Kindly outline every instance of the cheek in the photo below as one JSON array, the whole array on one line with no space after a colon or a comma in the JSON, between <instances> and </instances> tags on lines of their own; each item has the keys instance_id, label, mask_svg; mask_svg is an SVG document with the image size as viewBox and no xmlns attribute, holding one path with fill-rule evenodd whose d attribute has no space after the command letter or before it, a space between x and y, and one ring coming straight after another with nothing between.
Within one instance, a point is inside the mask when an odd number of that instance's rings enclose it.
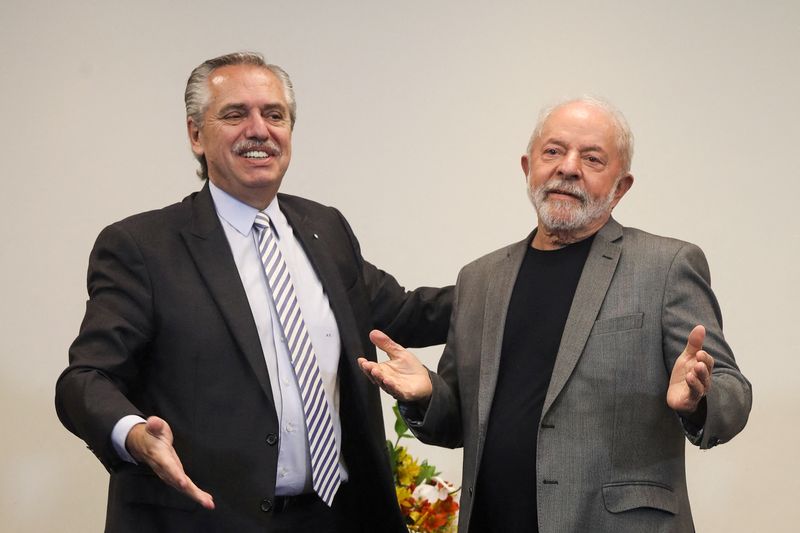
<instances>
[{"instance_id":1,"label":"cheek","mask_svg":"<svg viewBox=\"0 0 800 533\"><path fill-rule=\"evenodd\" d=\"M538 168L531 171L527 179L529 186L533 187L537 187L541 186L548 181L549 175L542 167L538 167Z\"/></svg>"}]
</instances>

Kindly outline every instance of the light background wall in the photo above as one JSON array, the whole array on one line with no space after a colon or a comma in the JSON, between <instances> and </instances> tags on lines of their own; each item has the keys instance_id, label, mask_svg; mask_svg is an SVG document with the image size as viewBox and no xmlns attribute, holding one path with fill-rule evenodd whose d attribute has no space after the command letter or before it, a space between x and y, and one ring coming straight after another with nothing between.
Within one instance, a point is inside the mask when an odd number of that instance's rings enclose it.
<instances>
[{"instance_id":1,"label":"light background wall","mask_svg":"<svg viewBox=\"0 0 800 533\"><path fill-rule=\"evenodd\" d=\"M527 234L536 221L525 195L519 161L539 107L560 97L588 92L608 97L626 113L636 135L635 185L615 212L622 223L695 242L706 251L725 318L725 331L744 373L753 381L755 402L748 427L735 441L708 452L688 452L689 487L698 531L797 531L800 514L798 351L798 202L800 2L792 1L419 1L191 1L157 2L4 0L0 5L0 141L2 280L0 351L0 532L101 531L105 508L106 472L81 443L58 424L52 404L53 387L83 315L87 256L100 228L130 214L166 205L199 188L185 133L182 93L188 72L203 59L236 50L255 49L286 68L294 78L299 106L293 160L282 189L340 207L352 223L367 257L409 286L452 283L463 263ZM452 481L460 482L460 453L412 444L413 452L437 464ZM423 357L435 367L440 349L428 349Z\"/></svg>"}]
</instances>

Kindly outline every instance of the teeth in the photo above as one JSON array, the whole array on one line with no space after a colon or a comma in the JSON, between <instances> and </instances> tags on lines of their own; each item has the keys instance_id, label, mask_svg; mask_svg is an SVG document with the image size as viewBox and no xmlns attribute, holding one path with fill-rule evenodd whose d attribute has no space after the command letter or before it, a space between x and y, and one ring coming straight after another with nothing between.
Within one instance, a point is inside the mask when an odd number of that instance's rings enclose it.
<instances>
[{"instance_id":1,"label":"teeth","mask_svg":"<svg viewBox=\"0 0 800 533\"><path fill-rule=\"evenodd\" d=\"M247 158L265 158L269 156L268 152L262 151L249 151L242 154L242 155Z\"/></svg>"}]
</instances>

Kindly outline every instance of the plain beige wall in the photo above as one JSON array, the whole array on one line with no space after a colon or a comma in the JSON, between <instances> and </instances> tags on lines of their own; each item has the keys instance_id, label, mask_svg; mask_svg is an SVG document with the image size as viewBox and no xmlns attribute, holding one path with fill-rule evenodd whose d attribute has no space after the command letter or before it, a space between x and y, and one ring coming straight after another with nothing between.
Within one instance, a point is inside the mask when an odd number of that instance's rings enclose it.
<instances>
[{"instance_id":1,"label":"plain beige wall","mask_svg":"<svg viewBox=\"0 0 800 533\"><path fill-rule=\"evenodd\" d=\"M0 391L3 427L0 443L0 531L101 531L104 516L107 475L91 453L58 423L52 406L53 387L83 314L87 257L99 229L123 216L172 203L200 186L185 135L182 94L187 73L203 59L233 50L256 49L286 68L294 78L299 106L293 158L283 189L341 207L360 238L365 255L409 285L453 283L459 268L473 258L526 235L536 220L524 192L519 160L540 106L560 97L588 92L608 97L626 113L636 135L635 184L615 213L624 224L696 242L706 251L725 318L725 330L744 372L753 381L755 401L749 426L735 441L708 452L688 452L690 490L698 531L794 531L798 528L800 484L797 312L799 242L796 208L798 199L800 2L792 1L561 1L305 1L153 2L5 0L0 4L0 49L3 55L0 94L0 173L3 181L0 232L3 241ZM414 452L433 461L456 483L460 477L460 453L414 445ZM440 350L428 349L423 356L434 366Z\"/></svg>"}]
</instances>

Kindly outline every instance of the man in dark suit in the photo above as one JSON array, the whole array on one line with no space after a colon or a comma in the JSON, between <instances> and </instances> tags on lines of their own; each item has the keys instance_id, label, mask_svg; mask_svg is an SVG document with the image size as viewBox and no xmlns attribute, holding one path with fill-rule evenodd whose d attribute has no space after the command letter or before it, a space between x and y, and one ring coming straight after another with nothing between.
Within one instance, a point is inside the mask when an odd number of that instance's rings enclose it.
<instances>
[{"instance_id":1,"label":"man in dark suit","mask_svg":"<svg viewBox=\"0 0 800 533\"><path fill-rule=\"evenodd\" d=\"M106 531L281 531L304 532L349 531L405 531L397 506L385 449L379 397L357 369L356 357L376 358L367 333L374 327L384 328L410 345L423 346L445 341L452 296L451 289L422 288L407 293L393 278L365 261L346 221L336 209L277 192L290 161L295 104L291 82L285 72L254 53L236 53L206 61L192 72L186 88L187 128L206 186L180 203L117 222L100 233L90 258L87 309L79 334L70 349L70 363L56 384L56 408L63 425L86 442L110 473ZM276 251L283 278L273 278L265 250ZM319 486L321 464L328 468L325 488ZM302 350L309 366L296 366ZM325 445L331 454L319 458ZM318 387L308 394L307 383Z\"/></svg>"},{"instance_id":2,"label":"man in dark suit","mask_svg":"<svg viewBox=\"0 0 800 533\"><path fill-rule=\"evenodd\" d=\"M722 332L721 310L711 289L708 265L698 246L619 225L610 213L634 183L630 172L633 138L623 116L609 104L589 97L565 102L544 112L521 163L539 222L530 236L471 262L459 274L448 342L436 373L429 373L411 354L379 332L372 333L373 340L390 355L391 361L379 364L362 359L362 369L399 400L413 432L425 442L464 449L459 532L685 532L693 530L684 463L685 437L705 450L731 439L745 426L752 402L751 385L740 371Z\"/></svg>"}]
</instances>

